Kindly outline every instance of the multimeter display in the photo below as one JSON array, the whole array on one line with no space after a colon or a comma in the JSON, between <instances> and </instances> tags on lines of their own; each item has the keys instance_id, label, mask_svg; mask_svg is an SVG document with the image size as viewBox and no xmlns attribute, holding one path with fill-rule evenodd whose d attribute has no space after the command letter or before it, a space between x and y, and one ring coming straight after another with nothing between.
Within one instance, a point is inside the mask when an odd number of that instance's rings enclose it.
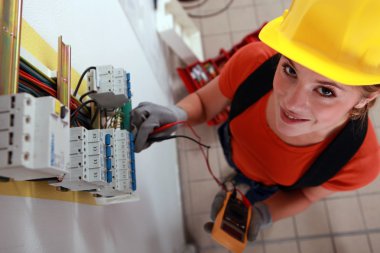
<instances>
[{"instance_id":1,"label":"multimeter display","mask_svg":"<svg viewBox=\"0 0 380 253\"><path fill-rule=\"evenodd\" d=\"M223 230L234 238L242 242L244 241L244 237L246 230L248 215L248 209L243 203L243 202L235 198L230 198L227 204L226 208L221 225L222 230Z\"/></svg>"}]
</instances>

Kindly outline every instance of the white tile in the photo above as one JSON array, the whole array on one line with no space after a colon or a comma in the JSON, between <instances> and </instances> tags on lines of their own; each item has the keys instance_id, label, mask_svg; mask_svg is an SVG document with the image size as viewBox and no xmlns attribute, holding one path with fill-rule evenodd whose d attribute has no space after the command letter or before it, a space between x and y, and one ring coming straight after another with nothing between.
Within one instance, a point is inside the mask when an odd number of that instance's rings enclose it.
<instances>
[{"instance_id":1,"label":"white tile","mask_svg":"<svg viewBox=\"0 0 380 253\"><path fill-rule=\"evenodd\" d=\"M235 8L231 9L228 11L228 15L230 19L230 24L231 30L232 32L245 30L249 30L253 31L258 28L258 25L256 21L256 15L254 7L250 6L246 6L248 7L240 8Z\"/></svg>"},{"instance_id":2,"label":"white tile","mask_svg":"<svg viewBox=\"0 0 380 253\"><path fill-rule=\"evenodd\" d=\"M273 223L272 227L268 228L262 230L264 240L270 239L272 240L276 239L293 238L295 237L295 229L293 223L293 219L292 217L281 220L277 221L278 222Z\"/></svg>"},{"instance_id":3,"label":"white tile","mask_svg":"<svg viewBox=\"0 0 380 253\"><path fill-rule=\"evenodd\" d=\"M334 238L335 244L337 251L337 253L371 253L367 238L365 235L357 235L355 236L342 236L336 237Z\"/></svg>"},{"instance_id":4,"label":"white tile","mask_svg":"<svg viewBox=\"0 0 380 253\"><path fill-rule=\"evenodd\" d=\"M292 1L293 0L282 0L283 8L284 9L289 9L291 5Z\"/></svg>"},{"instance_id":5,"label":"white tile","mask_svg":"<svg viewBox=\"0 0 380 253\"><path fill-rule=\"evenodd\" d=\"M209 0L199 8L203 11L212 11L219 10L226 6L226 4L230 1L228 0Z\"/></svg>"},{"instance_id":6,"label":"white tile","mask_svg":"<svg viewBox=\"0 0 380 253\"><path fill-rule=\"evenodd\" d=\"M253 32L250 28L249 30L240 31L234 32L232 32L232 44L235 45L241 42L242 42L243 38L252 33Z\"/></svg>"},{"instance_id":7,"label":"white tile","mask_svg":"<svg viewBox=\"0 0 380 253\"><path fill-rule=\"evenodd\" d=\"M218 147L220 146L219 141L217 137L217 132L216 134L217 129L213 126L209 126L205 123L200 125L194 126L191 128L195 131L195 135L189 127L181 127L180 131L177 131L177 134L180 134L185 135L194 139L206 145L213 147ZM178 148L181 150L192 150L196 149L199 150L199 145L196 143L190 140L183 138L178 138Z\"/></svg>"},{"instance_id":8,"label":"white tile","mask_svg":"<svg viewBox=\"0 0 380 253\"><path fill-rule=\"evenodd\" d=\"M263 24L261 23L267 22L282 15L283 11L283 7L281 2L279 1L274 2L276 3L268 4L261 4L256 6L255 11L256 9L257 20L258 24Z\"/></svg>"},{"instance_id":9,"label":"white tile","mask_svg":"<svg viewBox=\"0 0 380 253\"><path fill-rule=\"evenodd\" d=\"M228 250L223 248L219 246L217 248L213 247L213 248L200 249L199 253L226 253L230 252Z\"/></svg>"},{"instance_id":10,"label":"white tile","mask_svg":"<svg viewBox=\"0 0 380 253\"><path fill-rule=\"evenodd\" d=\"M335 253L333 248L332 239L330 238L318 238L314 239L310 239L302 240L300 242L301 253Z\"/></svg>"},{"instance_id":11,"label":"white tile","mask_svg":"<svg viewBox=\"0 0 380 253\"><path fill-rule=\"evenodd\" d=\"M372 248L373 252L380 252L380 233L371 233L369 234L370 240L370 241Z\"/></svg>"},{"instance_id":12,"label":"white tile","mask_svg":"<svg viewBox=\"0 0 380 253\"><path fill-rule=\"evenodd\" d=\"M327 214L325 210L324 202L321 201L314 204L305 211L296 216L295 216L297 231L300 236L306 236L322 234L326 234L330 232L328 222L328 218Z\"/></svg>"},{"instance_id":13,"label":"white tile","mask_svg":"<svg viewBox=\"0 0 380 253\"><path fill-rule=\"evenodd\" d=\"M265 245L265 252L268 253L280 253L278 252L285 253L295 253L299 252L295 241L286 241L284 242L276 242L272 243L272 242Z\"/></svg>"},{"instance_id":14,"label":"white tile","mask_svg":"<svg viewBox=\"0 0 380 253\"><path fill-rule=\"evenodd\" d=\"M189 171L188 172L190 181L199 180L211 180L213 179L208 169L206 161L201 151L197 150L191 150L187 151L186 150ZM211 171L218 178L220 178L219 169L219 163L218 150L215 148L211 148L208 153L210 154L208 159Z\"/></svg>"},{"instance_id":15,"label":"white tile","mask_svg":"<svg viewBox=\"0 0 380 253\"><path fill-rule=\"evenodd\" d=\"M356 191L342 191L340 192L336 192L325 199L335 199L342 198L353 197L357 196L357 195Z\"/></svg>"},{"instance_id":16,"label":"white tile","mask_svg":"<svg viewBox=\"0 0 380 253\"><path fill-rule=\"evenodd\" d=\"M380 194L378 194L374 195L360 196L360 200L362 205L365 223L368 229L380 229Z\"/></svg>"},{"instance_id":17,"label":"white tile","mask_svg":"<svg viewBox=\"0 0 380 253\"><path fill-rule=\"evenodd\" d=\"M358 199L355 197L351 198L347 198L328 200L326 201L330 218L332 232L344 232L355 231L364 229L364 222L360 211Z\"/></svg>"},{"instance_id":18,"label":"white tile","mask_svg":"<svg viewBox=\"0 0 380 253\"><path fill-rule=\"evenodd\" d=\"M232 47L231 38L230 34L228 33L224 33L220 34L210 35L205 36L202 38L204 53L206 59L211 59L216 57L219 55L220 49L223 49L227 51Z\"/></svg>"},{"instance_id":19,"label":"white tile","mask_svg":"<svg viewBox=\"0 0 380 253\"><path fill-rule=\"evenodd\" d=\"M369 115L375 127L380 127L380 116L379 118L380 112L380 103L378 100L373 107L369 110Z\"/></svg>"},{"instance_id":20,"label":"white tile","mask_svg":"<svg viewBox=\"0 0 380 253\"><path fill-rule=\"evenodd\" d=\"M358 190L359 194L376 193L380 193L380 176L373 181L373 182L366 186Z\"/></svg>"},{"instance_id":21,"label":"white tile","mask_svg":"<svg viewBox=\"0 0 380 253\"><path fill-rule=\"evenodd\" d=\"M264 248L264 246L265 245L256 243L248 242L247 246L245 250L245 252L256 253L265 253Z\"/></svg>"},{"instance_id":22,"label":"white tile","mask_svg":"<svg viewBox=\"0 0 380 253\"><path fill-rule=\"evenodd\" d=\"M247 6L253 6L254 4L254 0L234 0L230 7L231 8Z\"/></svg>"},{"instance_id":23,"label":"white tile","mask_svg":"<svg viewBox=\"0 0 380 253\"><path fill-rule=\"evenodd\" d=\"M227 12L224 12L216 16L201 19L202 27L202 35L206 35L217 34L223 33L230 32L229 23ZM206 12L202 12L203 15L208 13Z\"/></svg>"},{"instance_id":24,"label":"white tile","mask_svg":"<svg viewBox=\"0 0 380 253\"><path fill-rule=\"evenodd\" d=\"M208 248L213 247L221 249L223 248L217 244L211 237L211 235L204 231L203 227L205 223L209 222L210 220L209 215L196 215L191 217L191 222L189 225L189 236L195 243L198 247L203 248Z\"/></svg>"},{"instance_id":25,"label":"white tile","mask_svg":"<svg viewBox=\"0 0 380 253\"><path fill-rule=\"evenodd\" d=\"M206 181L192 182L190 183L191 193L191 202L193 214L197 214L204 213L209 214L211 209L211 205L214 198L217 193L220 189L218 185L212 180L208 180Z\"/></svg>"}]
</instances>

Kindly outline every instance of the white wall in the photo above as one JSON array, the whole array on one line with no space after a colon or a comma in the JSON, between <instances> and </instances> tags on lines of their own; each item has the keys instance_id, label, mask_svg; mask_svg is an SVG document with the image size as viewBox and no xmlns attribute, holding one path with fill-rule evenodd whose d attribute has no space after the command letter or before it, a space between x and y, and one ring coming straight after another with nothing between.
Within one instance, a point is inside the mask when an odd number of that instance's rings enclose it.
<instances>
[{"instance_id":1,"label":"white wall","mask_svg":"<svg viewBox=\"0 0 380 253\"><path fill-rule=\"evenodd\" d=\"M136 156L137 187L140 201L102 207L65 202L29 198L0 196L0 252L81 252L111 252L121 252L142 253L161 252L165 253L180 252L184 244L184 237L175 142L170 141L152 145L154 146ZM91 65L111 64L117 67L122 67L131 73L134 105L142 101L150 101L166 105L172 101L168 86L168 80L159 80L153 70L151 65L119 3L117 0L54 0L24 0L23 18L56 50L58 36L63 34L63 41L72 46L72 65L79 73Z\"/></svg>"}]
</instances>

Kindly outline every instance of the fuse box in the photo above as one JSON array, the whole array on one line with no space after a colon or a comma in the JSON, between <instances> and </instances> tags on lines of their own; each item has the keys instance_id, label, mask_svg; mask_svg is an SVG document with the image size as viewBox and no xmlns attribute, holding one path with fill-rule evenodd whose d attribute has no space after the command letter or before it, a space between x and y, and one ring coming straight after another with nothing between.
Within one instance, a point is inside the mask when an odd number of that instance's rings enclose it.
<instances>
[{"instance_id":1,"label":"fuse box","mask_svg":"<svg viewBox=\"0 0 380 253\"><path fill-rule=\"evenodd\" d=\"M68 140L69 136L69 116L68 109L64 106L55 98L49 96L36 98L29 94L22 93L11 95L4 95L0 96L0 176L12 178L16 180L28 180L42 178L47 178L60 176L68 172L69 152Z\"/></svg>"}]
</instances>

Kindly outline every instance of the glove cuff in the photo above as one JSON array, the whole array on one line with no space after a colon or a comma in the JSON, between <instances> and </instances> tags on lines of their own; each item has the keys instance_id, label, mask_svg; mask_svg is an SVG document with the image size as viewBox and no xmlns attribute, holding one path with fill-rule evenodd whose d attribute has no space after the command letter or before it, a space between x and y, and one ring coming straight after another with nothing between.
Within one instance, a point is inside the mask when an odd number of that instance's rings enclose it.
<instances>
[{"instance_id":1,"label":"glove cuff","mask_svg":"<svg viewBox=\"0 0 380 253\"><path fill-rule=\"evenodd\" d=\"M188 118L188 116L186 112L181 108L175 105L173 105L168 107L173 113L177 119L177 121L186 121Z\"/></svg>"}]
</instances>

